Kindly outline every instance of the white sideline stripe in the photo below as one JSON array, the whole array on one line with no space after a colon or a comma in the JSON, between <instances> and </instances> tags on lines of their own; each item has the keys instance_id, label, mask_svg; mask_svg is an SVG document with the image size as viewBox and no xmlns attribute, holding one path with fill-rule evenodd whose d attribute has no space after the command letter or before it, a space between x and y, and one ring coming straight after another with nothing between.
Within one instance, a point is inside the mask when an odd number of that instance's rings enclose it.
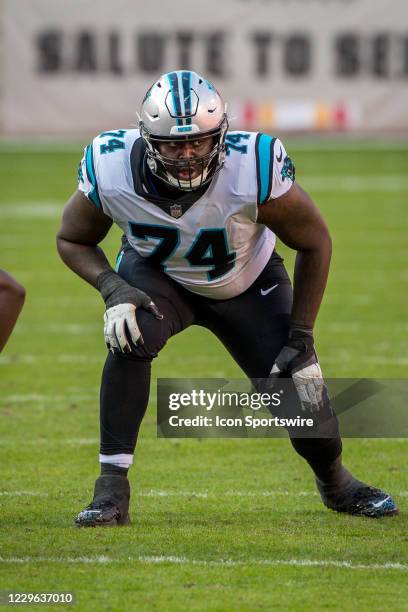
<instances>
[{"instance_id":1,"label":"white sideline stripe","mask_svg":"<svg viewBox=\"0 0 408 612\"><path fill-rule=\"evenodd\" d=\"M332 567L341 569L362 570L391 570L408 571L408 564L389 562L381 564L366 564L354 563L349 561L327 560L297 559L290 559L286 560L278 559L249 559L246 561L238 561L231 559L206 560L190 559L186 557L168 556L141 556L135 557L129 556L122 558L114 558L102 555L91 557L9 557L0 557L0 563L35 563L42 562L57 563L88 564L110 564L134 562L149 564L201 565L208 567L229 567L252 566L284 566L307 567Z\"/></svg>"},{"instance_id":2,"label":"white sideline stripe","mask_svg":"<svg viewBox=\"0 0 408 612\"><path fill-rule=\"evenodd\" d=\"M151 490L142 490L134 492L136 497L158 498L163 497L193 497L206 499L211 498L215 499L223 497L257 498L264 497L274 497L278 496L291 497L301 497L318 496L317 491L295 491L279 490L257 491L236 491L236 490L217 492L212 493L207 491L170 491L149 489ZM0 491L0 496L8 497L19 496L46 497L50 494L46 492L42 492L21 490L22 491ZM395 494L396 497L408 497L408 491L400 491Z\"/></svg>"}]
</instances>

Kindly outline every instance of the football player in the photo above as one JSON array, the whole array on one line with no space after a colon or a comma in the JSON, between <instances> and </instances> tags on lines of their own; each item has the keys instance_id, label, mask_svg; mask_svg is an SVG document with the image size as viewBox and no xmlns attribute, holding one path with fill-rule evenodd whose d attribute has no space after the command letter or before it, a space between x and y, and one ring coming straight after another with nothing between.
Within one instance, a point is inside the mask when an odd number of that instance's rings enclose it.
<instances>
[{"instance_id":1,"label":"football player","mask_svg":"<svg viewBox=\"0 0 408 612\"><path fill-rule=\"evenodd\" d=\"M24 303L25 299L25 288L20 284L9 274L5 270L0 270L0 352L2 351L8 340L13 330Z\"/></svg>"},{"instance_id":2,"label":"football player","mask_svg":"<svg viewBox=\"0 0 408 612\"><path fill-rule=\"evenodd\" d=\"M295 181L295 168L281 141L265 133L229 132L225 104L214 86L202 76L187 70L164 74L148 90L141 105L139 129L104 131L86 149L79 168L79 187L66 205L57 239L59 254L70 268L99 291L105 303L104 336L109 350L102 376L100 417L101 435L100 458L101 474L96 480L93 500L76 518L77 527L127 524L130 490L127 475L132 462L139 428L148 404L151 363L171 336L194 324L209 328L218 338L250 379L291 375L305 407L320 409L322 375L314 348L313 328L326 284L331 254L331 242L327 226L308 194ZM331 437L305 438L290 437L293 447L311 465L324 505L340 512L376 517L398 513L392 497L355 479L342 465L340 436L336 427ZM106 235L114 222L123 230L124 236L115 271L98 245ZM275 235L297 252L293 292L287 272L275 248Z\"/></svg>"}]
</instances>

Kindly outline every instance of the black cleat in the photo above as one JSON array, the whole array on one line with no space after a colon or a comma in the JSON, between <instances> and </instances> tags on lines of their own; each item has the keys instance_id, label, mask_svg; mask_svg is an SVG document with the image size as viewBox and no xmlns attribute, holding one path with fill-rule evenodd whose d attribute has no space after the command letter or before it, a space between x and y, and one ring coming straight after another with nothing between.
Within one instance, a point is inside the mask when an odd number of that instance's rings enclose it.
<instances>
[{"instance_id":1,"label":"black cleat","mask_svg":"<svg viewBox=\"0 0 408 612\"><path fill-rule=\"evenodd\" d=\"M379 489L367 485L353 478L353 481L341 492L338 491L329 493L321 483L317 480L317 486L324 504L329 508L338 512L344 512L358 516L364 516L372 518L379 518L399 514L399 510L396 504L390 495Z\"/></svg>"},{"instance_id":2,"label":"black cleat","mask_svg":"<svg viewBox=\"0 0 408 612\"><path fill-rule=\"evenodd\" d=\"M130 523L129 513L128 515L130 492L129 480L124 475L100 475L95 483L93 502L79 513L75 520L76 527L104 527L126 525Z\"/></svg>"}]
</instances>

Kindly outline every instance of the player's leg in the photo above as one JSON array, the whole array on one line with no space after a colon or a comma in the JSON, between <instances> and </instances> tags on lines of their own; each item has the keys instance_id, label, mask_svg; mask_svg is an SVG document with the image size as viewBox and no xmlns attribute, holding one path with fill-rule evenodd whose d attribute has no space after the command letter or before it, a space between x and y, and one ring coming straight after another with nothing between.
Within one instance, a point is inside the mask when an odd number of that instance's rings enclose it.
<instances>
[{"instance_id":1,"label":"player's leg","mask_svg":"<svg viewBox=\"0 0 408 612\"><path fill-rule=\"evenodd\" d=\"M142 290L150 296L164 316L162 320L155 319L152 314L142 309L137 309L136 316L138 325L143 334L144 344L135 348L130 354L108 353L102 375L100 405L100 433L101 437L100 452L101 474L95 484L94 498L92 503L78 515L75 523L79 526L89 526L121 524L128 522L129 488L127 473L132 462L139 429L147 407L149 398L151 362L163 347L169 338L194 322L194 314L186 294L160 270L149 265L137 255L133 249L126 247L117 273L129 283Z\"/></svg>"},{"instance_id":2,"label":"player's leg","mask_svg":"<svg viewBox=\"0 0 408 612\"><path fill-rule=\"evenodd\" d=\"M224 344L235 360L249 378L267 378L270 372L276 357L286 342L292 305L292 288L280 258L274 256L260 276L247 291L233 299L220 302L206 303L206 309L208 320L207 325ZM336 510L369 516L382 516L396 513L397 509L390 496L355 479L342 464L342 443L336 420L330 419L329 437L313 438L303 438L291 436L291 442L294 448L309 464L314 472L318 488L324 502L328 507ZM293 400L298 404L298 399L294 391Z\"/></svg>"}]
</instances>

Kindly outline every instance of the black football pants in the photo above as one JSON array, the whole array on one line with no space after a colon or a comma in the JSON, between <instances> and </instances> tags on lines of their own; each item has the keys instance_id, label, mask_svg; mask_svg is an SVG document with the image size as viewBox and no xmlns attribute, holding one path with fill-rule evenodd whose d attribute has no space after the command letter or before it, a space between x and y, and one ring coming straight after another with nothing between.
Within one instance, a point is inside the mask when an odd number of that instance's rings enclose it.
<instances>
[{"instance_id":1,"label":"black football pants","mask_svg":"<svg viewBox=\"0 0 408 612\"><path fill-rule=\"evenodd\" d=\"M144 345L137 347L131 354L109 353L103 371L101 389L101 453L105 455L134 454L139 428L147 407L149 397L151 361L164 346L169 338L192 325L200 325L214 333L249 378L267 378L275 359L287 339L289 320L292 304L292 288L281 258L275 252L260 275L246 291L234 298L219 300L198 296L184 289L161 270L139 256L125 240L118 273L125 281L148 294L164 316L163 320L158 320L141 308L137 309L136 317L144 340ZM293 446L311 465L333 461L341 452L340 437L322 439L291 439ZM260 290L272 289L263 295Z\"/></svg>"}]
</instances>

